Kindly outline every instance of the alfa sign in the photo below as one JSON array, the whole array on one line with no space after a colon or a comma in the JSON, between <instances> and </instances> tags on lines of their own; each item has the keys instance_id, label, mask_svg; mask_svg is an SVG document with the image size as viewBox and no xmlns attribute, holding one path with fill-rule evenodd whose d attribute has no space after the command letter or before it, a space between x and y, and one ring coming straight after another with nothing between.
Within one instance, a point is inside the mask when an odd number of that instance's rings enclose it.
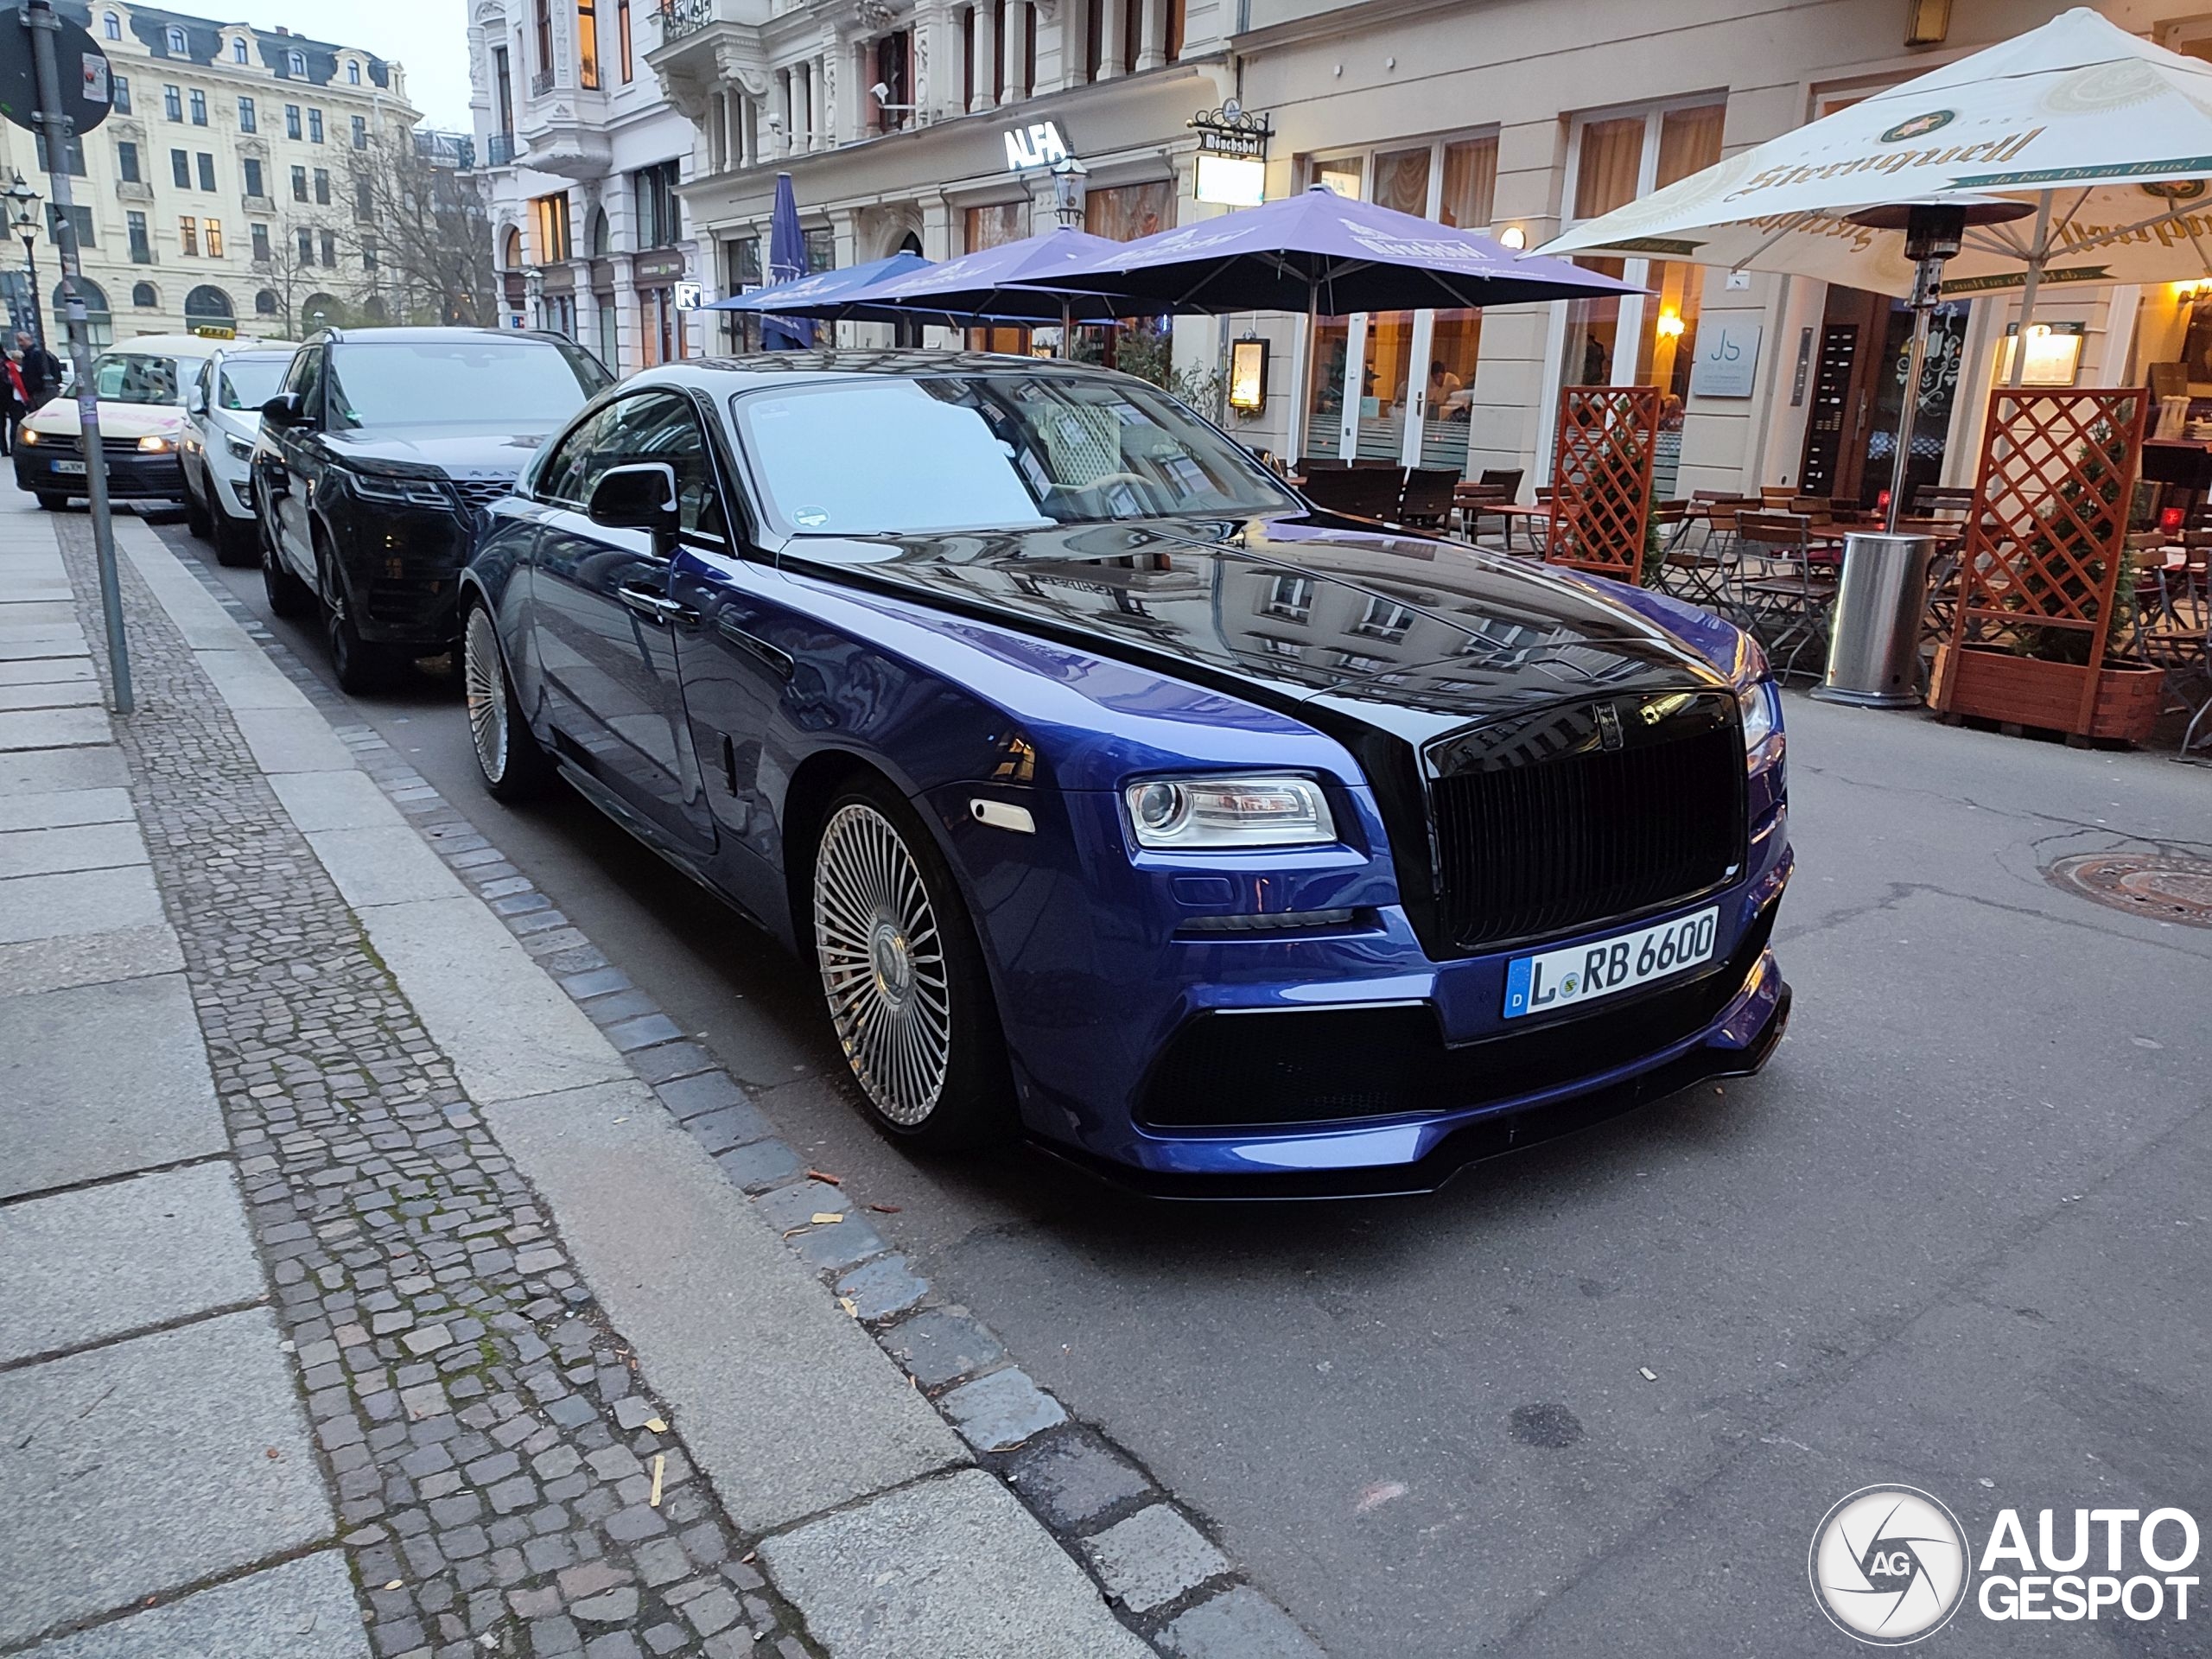
<instances>
[{"instance_id":1,"label":"alfa sign","mask_svg":"<svg viewBox=\"0 0 2212 1659\"><path fill-rule=\"evenodd\" d=\"M1072 160L1072 154L1054 121L1046 120L1003 132L1008 169L1018 173L1051 168Z\"/></svg>"}]
</instances>

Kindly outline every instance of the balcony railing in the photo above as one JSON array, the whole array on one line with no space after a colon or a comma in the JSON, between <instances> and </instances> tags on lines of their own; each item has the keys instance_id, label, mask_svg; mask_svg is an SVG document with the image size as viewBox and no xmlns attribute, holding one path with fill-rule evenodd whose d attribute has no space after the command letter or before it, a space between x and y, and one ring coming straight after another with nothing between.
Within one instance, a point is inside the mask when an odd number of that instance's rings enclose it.
<instances>
[{"instance_id":1,"label":"balcony railing","mask_svg":"<svg viewBox=\"0 0 2212 1659\"><path fill-rule=\"evenodd\" d=\"M715 0L659 0L658 10L661 24L661 40L664 44L683 38L704 28L716 19Z\"/></svg>"},{"instance_id":2,"label":"balcony railing","mask_svg":"<svg viewBox=\"0 0 2212 1659\"><path fill-rule=\"evenodd\" d=\"M499 132L490 135L486 141L486 165L495 167L512 164L516 161L518 150L514 135L511 132Z\"/></svg>"},{"instance_id":3,"label":"balcony railing","mask_svg":"<svg viewBox=\"0 0 2212 1659\"><path fill-rule=\"evenodd\" d=\"M551 70L543 70L533 73L531 82L531 91L533 97L541 98L547 96L554 90L556 84L556 73Z\"/></svg>"}]
</instances>

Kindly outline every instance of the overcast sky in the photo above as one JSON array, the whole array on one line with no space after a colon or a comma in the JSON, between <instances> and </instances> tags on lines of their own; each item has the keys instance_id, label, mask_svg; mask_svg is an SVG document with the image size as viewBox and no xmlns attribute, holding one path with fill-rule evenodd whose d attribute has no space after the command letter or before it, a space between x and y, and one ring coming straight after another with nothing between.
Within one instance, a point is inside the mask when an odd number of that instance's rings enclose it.
<instances>
[{"instance_id":1,"label":"overcast sky","mask_svg":"<svg viewBox=\"0 0 2212 1659\"><path fill-rule=\"evenodd\" d=\"M355 46L404 65L409 94L429 126L466 131L470 126L465 0L224 0L217 5L197 0L167 0L173 10L266 28L277 24L337 44Z\"/></svg>"}]
</instances>

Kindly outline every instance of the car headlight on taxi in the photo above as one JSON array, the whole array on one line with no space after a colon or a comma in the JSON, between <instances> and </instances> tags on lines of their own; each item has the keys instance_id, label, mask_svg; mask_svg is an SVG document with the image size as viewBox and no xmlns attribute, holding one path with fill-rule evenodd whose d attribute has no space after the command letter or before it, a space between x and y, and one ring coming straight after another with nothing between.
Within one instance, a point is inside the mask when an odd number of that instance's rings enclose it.
<instances>
[{"instance_id":1,"label":"car headlight on taxi","mask_svg":"<svg viewBox=\"0 0 2212 1659\"><path fill-rule=\"evenodd\" d=\"M1124 786L1124 799L1137 843L1149 850L1211 851L1329 844L1338 838L1322 786L1310 777L1230 774L1147 779Z\"/></svg>"},{"instance_id":2,"label":"car headlight on taxi","mask_svg":"<svg viewBox=\"0 0 2212 1659\"><path fill-rule=\"evenodd\" d=\"M138 437L136 448L142 454L167 454L175 452L178 446L175 437L162 435L149 434Z\"/></svg>"},{"instance_id":3,"label":"car headlight on taxi","mask_svg":"<svg viewBox=\"0 0 2212 1659\"><path fill-rule=\"evenodd\" d=\"M226 435L226 446L232 457L241 463L250 463L254 454L254 446L251 442L235 435Z\"/></svg>"},{"instance_id":4,"label":"car headlight on taxi","mask_svg":"<svg viewBox=\"0 0 2212 1659\"><path fill-rule=\"evenodd\" d=\"M23 445L35 447L48 442L47 438L35 429L27 426L20 428L16 435L17 441Z\"/></svg>"}]
</instances>

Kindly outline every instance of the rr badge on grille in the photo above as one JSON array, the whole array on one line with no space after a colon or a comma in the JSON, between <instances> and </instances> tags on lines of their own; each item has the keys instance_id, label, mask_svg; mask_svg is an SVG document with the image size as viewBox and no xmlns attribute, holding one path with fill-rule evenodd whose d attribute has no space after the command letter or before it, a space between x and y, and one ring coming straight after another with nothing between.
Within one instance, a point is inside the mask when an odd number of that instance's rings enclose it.
<instances>
[{"instance_id":1,"label":"rr badge on grille","mask_svg":"<svg viewBox=\"0 0 2212 1659\"><path fill-rule=\"evenodd\" d=\"M1606 751L1618 751L1624 746L1622 726L1616 705L1608 702L1596 705L1594 714L1602 747Z\"/></svg>"}]
</instances>

